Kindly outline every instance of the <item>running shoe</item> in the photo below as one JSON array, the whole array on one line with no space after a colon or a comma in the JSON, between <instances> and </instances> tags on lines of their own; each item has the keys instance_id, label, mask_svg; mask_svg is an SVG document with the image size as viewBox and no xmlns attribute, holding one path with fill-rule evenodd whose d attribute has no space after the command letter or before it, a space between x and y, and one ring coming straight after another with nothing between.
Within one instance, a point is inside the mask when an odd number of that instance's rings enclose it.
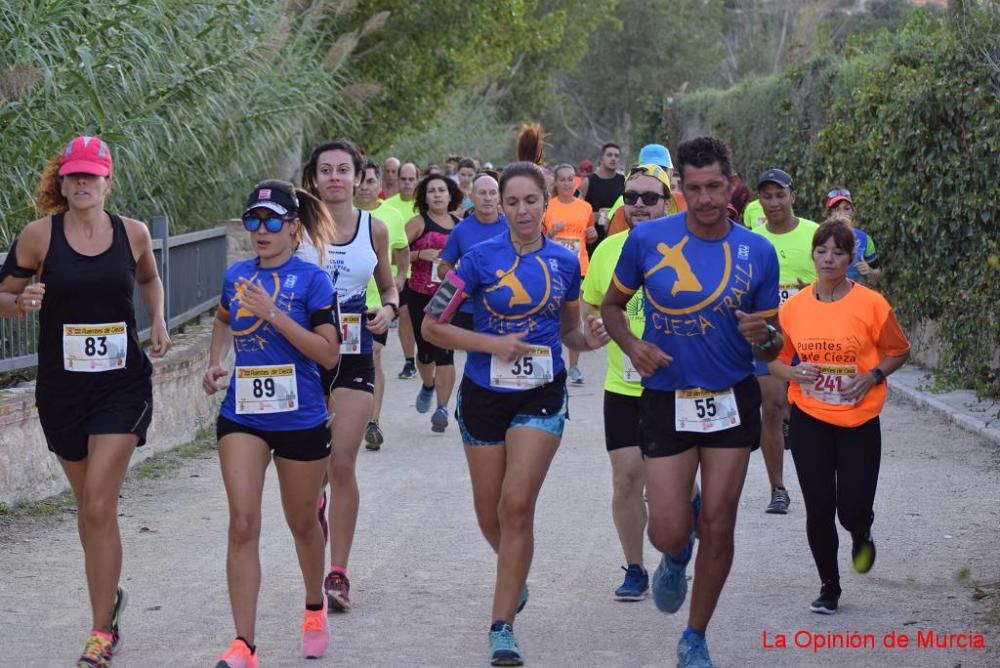
<instances>
[{"instance_id":1,"label":"running shoe","mask_svg":"<svg viewBox=\"0 0 1000 668\"><path fill-rule=\"evenodd\" d=\"M402 370L398 375L398 379L402 379L404 380L413 378L417 375L417 371L415 365L412 361L406 361Z\"/></svg>"},{"instance_id":2,"label":"running shoe","mask_svg":"<svg viewBox=\"0 0 1000 668\"><path fill-rule=\"evenodd\" d=\"M108 633L96 630L92 630L90 635L87 640L84 651L78 660L77 668L106 668L110 666L113 650L112 651L113 642L112 635Z\"/></svg>"},{"instance_id":3,"label":"running shoe","mask_svg":"<svg viewBox=\"0 0 1000 668\"><path fill-rule=\"evenodd\" d=\"M328 646L330 636L326 609L327 605L324 600L324 609L317 611L305 610L302 628L302 645L305 658L310 659L316 659L322 657Z\"/></svg>"},{"instance_id":4,"label":"running shoe","mask_svg":"<svg viewBox=\"0 0 1000 668\"><path fill-rule=\"evenodd\" d=\"M432 415L431 419L432 431L436 433L444 433L448 425L448 414L447 407L439 405Z\"/></svg>"},{"instance_id":5,"label":"running shoe","mask_svg":"<svg viewBox=\"0 0 1000 668\"><path fill-rule=\"evenodd\" d=\"M614 595L615 600L622 601L641 601L646 597L649 587L649 577L647 572L640 564L631 564L626 567L621 567L625 572L625 578L623 584L615 590Z\"/></svg>"},{"instance_id":6,"label":"running shoe","mask_svg":"<svg viewBox=\"0 0 1000 668\"><path fill-rule=\"evenodd\" d=\"M520 598L518 607L516 611L518 614L524 609L528 601L529 597L529 590L527 584L525 584L522 590Z\"/></svg>"},{"instance_id":7,"label":"running shoe","mask_svg":"<svg viewBox=\"0 0 1000 668\"><path fill-rule=\"evenodd\" d=\"M815 613L831 615L835 613L838 607L839 600L841 593L841 589L838 583L834 582L824 582L821 587L820 596L810 604L810 610Z\"/></svg>"},{"instance_id":8,"label":"running shoe","mask_svg":"<svg viewBox=\"0 0 1000 668\"><path fill-rule=\"evenodd\" d=\"M715 668L715 664L712 661L709 654L706 641L704 637L700 637L694 634L684 633L680 639L677 648L677 668Z\"/></svg>"},{"instance_id":9,"label":"running shoe","mask_svg":"<svg viewBox=\"0 0 1000 668\"><path fill-rule=\"evenodd\" d=\"M860 535L852 535L853 540L852 551L852 560L855 571L862 574L869 572L874 564L876 556L876 548L871 536L870 530Z\"/></svg>"},{"instance_id":10,"label":"running shoe","mask_svg":"<svg viewBox=\"0 0 1000 668\"><path fill-rule=\"evenodd\" d=\"M128 596L127 591L120 585L117 589L116 597L112 613L111 624L112 648L112 653L115 654L119 652L123 644L119 627L120 615L127 605L128 601Z\"/></svg>"},{"instance_id":11,"label":"running shoe","mask_svg":"<svg viewBox=\"0 0 1000 668\"><path fill-rule=\"evenodd\" d=\"M686 568L693 554L694 543L698 533L701 505L701 498L700 489L696 489L695 496L692 500L693 526L688 545L682 551L676 560L665 553L662 554L661 561L653 576L651 588L655 604L660 611L672 614L678 611L683 604L686 597L688 587L687 583Z\"/></svg>"},{"instance_id":12,"label":"running shoe","mask_svg":"<svg viewBox=\"0 0 1000 668\"><path fill-rule=\"evenodd\" d=\"M584 378L582 373L577 366L571 366L568 372L568 378L571 383L575 385L582 385L584 382Z\"/></svg>"},{"instance_id":13,"label":"running shoe","mask_svg":"<svg viewBox=\"0 0 1000 668\"><path fill-rule=\"evenodd\" d=\"M424 414L430 411L435 392L433 387L428 388L421 386L416 399L415 406L418 413Z\"/></svg>"},{"instance_id":14,"label":"running shoe","mask_svg":"<svg viewBox=\"0 0 1000 668\"><path fill-rule=\"evenodd\" d=\"M259 660L257 651L252 652L245 642L240 638L235 638L229 647L218 659L215 668L259 668Z\"/></svg>"},{"instance_id":15,"label":"running shoe","mask_svg":"<svg viewBox=\"0 0 1000 668\"><path fill-rule=\"evenodd\" d=\"M350 583L346 573L339 571L331 571L326 577L324 584L324 588L327 600L327 612L347 612L351 607L349 595L350 591Z\"/></svg>"},{"instance_id":16,"label":"running shoe","mask_svg":"<svg viewBox=\"0 0 1000 668\"><path fill-rule=\"evenodd\" d=\"M329 530L327 512L327 492L324 485L317 510L318 518L324 537L324 544L328 543L329 534Z\"/></svg>"},{"instance_id":17,"label":"running shoe","mask_svg":"<svg viewBox=\"0 0 1000 668\"><path fill-rule=\"evenodd\" d=\"M373 451L378 451L384 442L384 435L377 422L370 420L365 431L364 438L366 445L366 449Z\"/></svg>"},{"instance_id":18,"label":"running shoe","mask_svg":"<svg viewBox=\"0 0 1000 668\"><path fill-rule=\"evenodd\" d=\"M521 666L524 662L520 648L511 626L505 622L497 621L491 627L489 635L492 666Z\"/></svg>"},{"instance_id":19,"label":"running shoe","mask_svg":"<svg viewBox=\"0 0 1000 668\"><path fill-rule=\"evenodd\" d=\"M787 514L790 502L790 497L786 489L782 487L775 487L771 493L771 500L765 512L769 514Z\"/></svg>"}]
</instances>

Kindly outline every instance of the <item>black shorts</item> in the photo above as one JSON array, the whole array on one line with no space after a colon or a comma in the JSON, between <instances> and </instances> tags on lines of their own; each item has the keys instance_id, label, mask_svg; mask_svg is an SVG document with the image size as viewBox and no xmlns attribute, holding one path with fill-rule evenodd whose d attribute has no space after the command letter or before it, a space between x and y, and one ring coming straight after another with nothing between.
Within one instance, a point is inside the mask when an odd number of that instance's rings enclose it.
<instances>
[{"instance_id":1,"label":"black shorts","mask_svg":"<svg viewBox=\"0 0 1000 668\"><path fill-rule=\"evenodd\" d=\"M434 364L438 366L452 366L454 362L454 351L438 347L425 339L422 334L422 325L425 314L424 310L432 296L411 291L409 314L413 327L417 350L417 360L422 364Z\"/></svg>"},{"instance_id":2,"label":"black shorts","mask_svg":"<svg viewBox=\"0 0 1000 668\"><path fill-rule=\"evenodd\" d=\"M639 415L640 411L640 397L620 394L605 390L603 407L606 448L608 452L627 447L638 447L640 443Z\"/></svg>"},{"instance_id":3,"label":"black shorts","mask_svg":"<svg viewBox=\"0 0 1000 668\"><path fill-rule=\"evenodd\" d=\"M497 445L505 442L507 430L512 427L531 427L561 437L568 414L568 397L566 389L566 374L563 370L551 383L529 390L514 392L500 392L485 388L464 377L460 386L455 414L465 445Z\"/></svg>"},{"instance_id":4,"label":"black shorts","mask_svg":"<svg viewBox=\"0 0 1000 668\"><path fill-rule=\"evenodd\" d=\"M330 456L331 432L326 422L310 429L286 431L266 431L242 425L220 415L217 420L217 441L221 441L224 436L235 433L248 434L262 439L275 456L290 460L301 461L315 461Z\"/></svg>"},{"instance_id":5,"label":"black shorts","mask_svg":"<svg viewBox=\"0 0 1000 668\"><path fill-rule=\"evenodd\" d=\"M152 396L137 395L120 392L113 395L101 397L99 403L91 401L91 397L80 397L77 404L69 404L64 401L50 402L41 397L37 398L37 408L40 422L49 450L65 461L80 462L89 455L88 442L90 435L123 434L135 434L138 438L137 446L144 446L153 411Z\"/></svg>"},{"instance_id":6,"label":"black shorts","mask_svg":"<svg viewBox=\"0 0 1000 668\"><path fill-rule=\"evenodd\" d=\"M383 346L384 347L387 343L389 330L388 329L381 334L376 334L372 333L373 341Z\"/></svg>"},{"instance_id":7,"label":"black shorts","mask_svg":"<svg viewBox=\"0 0 1000 668\"><path fill-rule=\"evenodd\" d=\"M663 457L679 454L693 447L722 448L747 448L754 450L759 446L761 423L760 411L761 395L758 383L754 376L749 376L732 387L740 419L739 426L714 432L700 433L675 430L675 392L644 389L640 402L641 449L645 457Z\"/></svg>"},{"instance_id":8,"label":"black shorts","mask_svg":"<svg viewBox=\"0 0 1000 668\"><path fill-rule=\"evenodd\" d=\"M325 395L330 395L334 389L344 388L366 392L370 394L374 393L375 372L372 354L359 354L357 355L341 355L337 366L330 371L320 366L321 380Z\"/></svg>"}]
</instances>

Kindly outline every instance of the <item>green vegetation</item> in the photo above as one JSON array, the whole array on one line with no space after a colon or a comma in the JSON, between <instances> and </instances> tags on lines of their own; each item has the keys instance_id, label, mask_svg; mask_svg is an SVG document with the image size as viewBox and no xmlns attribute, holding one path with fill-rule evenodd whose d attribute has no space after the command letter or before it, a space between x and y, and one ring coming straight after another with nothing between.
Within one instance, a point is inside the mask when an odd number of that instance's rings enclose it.
<instances>
[{"instance_id":1,"label":"green vegetation","mask_svg":"<svg viewBox=\"0 0 1000 668\"><path fill-rule=\"evenodd\" d=\"M822 53L777 75L745 80L732 89L701 91L679 97L665 116L664 134L678 139L702 132L717 134L730 142L741 173L753 175L769 165L787 168L797 180L796 212L821 218L824 193L833 185L847 186L854 194L860 226L874 236L883 261L883 288L907 327L929 319L939 323L937 341L944 351L937 372L941 378L995 397L1000 396L1000 366L995 355L1000 348L1000 282L994 278L1000 263L1000 183L995 176L1000 170L1000 74L1000 10L999 6L956 1L948 14L913 9L901 27L849 43L845 54Z\"/></svg>"}]
</instances>

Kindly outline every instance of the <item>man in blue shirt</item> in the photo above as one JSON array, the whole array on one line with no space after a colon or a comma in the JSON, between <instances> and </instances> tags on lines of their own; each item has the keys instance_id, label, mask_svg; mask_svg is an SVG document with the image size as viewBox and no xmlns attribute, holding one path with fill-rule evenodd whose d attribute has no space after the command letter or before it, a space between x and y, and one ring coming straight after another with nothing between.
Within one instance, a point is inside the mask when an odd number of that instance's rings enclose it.
<instances>
[{"instance_id":1,"label":"man in blue shirt","mask_svg":"<svg viewBox=\"0 0 1000 668\"><path fill-rule=\"evenodd\" d=\"M728 147L717 138L701 137L680 145L677 161L688 210L635 228L627 238L602 306L605 327L642 377L643 393L640 399L640 444L644 457L649 510L649 538L663 556L652 581L653 599L660 610L673 614L681 607L687 594L686 567L692 556L696 532L702 544L697 557L688 625L677 646L678 667L712 665L704 635L732 563L735 519L751 450L758 447L760 434L760 390L754 375L754 357L768 362L776 357L784 342L776 328L778 300L778 260L770 241L728 221L727 207L735 180ZM645 324L641 340L632 333L626 313L626 304L640 288L644 297ZM691 500L691 490L699 467L703 468L701 493ZM699 523L703 497L705 522Z\"/></svg>"},{"instance_id":2,"label":"man in blue shirt","mask_svg":"<svg viewBox=\"0 0 1000 668\"><path fill-rule=\"evenodd\" d=\"M474 207L473 211L456 225L439 257L438 276L442 279L472 247L483 241L508 232L507 219L499 209L500 199L497 181L490 175L482 173L475 177L472 183L472 199ZM452 319L452 324L471 330L473 306L471 301L466 300Z\"/></svg>"}]
</instances>

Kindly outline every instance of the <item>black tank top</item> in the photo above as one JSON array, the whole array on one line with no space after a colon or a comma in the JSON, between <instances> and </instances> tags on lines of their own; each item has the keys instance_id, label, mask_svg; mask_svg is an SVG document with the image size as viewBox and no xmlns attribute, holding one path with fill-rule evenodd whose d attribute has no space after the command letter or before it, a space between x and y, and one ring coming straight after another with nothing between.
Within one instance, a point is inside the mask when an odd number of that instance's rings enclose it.
<instances>
[{"instance_id":1,"label":"black tank top","mask_svg":"<svg viewBox=\"0 0 1000 668\"><path fill-rule=\"evenodd\" d=\"M610 208L624 191L625 185L625 179L623 175L617 173L612 177L607 179L599 177L595 172L588 176L589 182L588 190L585 199L592 207L595 213L602 208Z\"/></svg>"},{"instance_id":2,"label":"black tank top","mask_svg":"<svg viewBox=\"0 0 1000 668\"><path fill-rule=\"evenodd\" d=\"M39 317L38 373L35 394L64 404L82 400L81 393L90 395L125 392L137 399L150 396L152 365L139 345L133 300L136 264L123 221L118 215L110 214L114 237L109 248L95 256L82 255L70 246L65 235L63 214L52 215L50 244L45 257L41 279L45 286L45 295ZM122 323L126 325L126 355L124 368L97 372L68 371L64 368L64 325L80 324L85 325ZM100 351L103 344L98 336L86 344L89 349Z\"/></svg>"}]
</instances>

